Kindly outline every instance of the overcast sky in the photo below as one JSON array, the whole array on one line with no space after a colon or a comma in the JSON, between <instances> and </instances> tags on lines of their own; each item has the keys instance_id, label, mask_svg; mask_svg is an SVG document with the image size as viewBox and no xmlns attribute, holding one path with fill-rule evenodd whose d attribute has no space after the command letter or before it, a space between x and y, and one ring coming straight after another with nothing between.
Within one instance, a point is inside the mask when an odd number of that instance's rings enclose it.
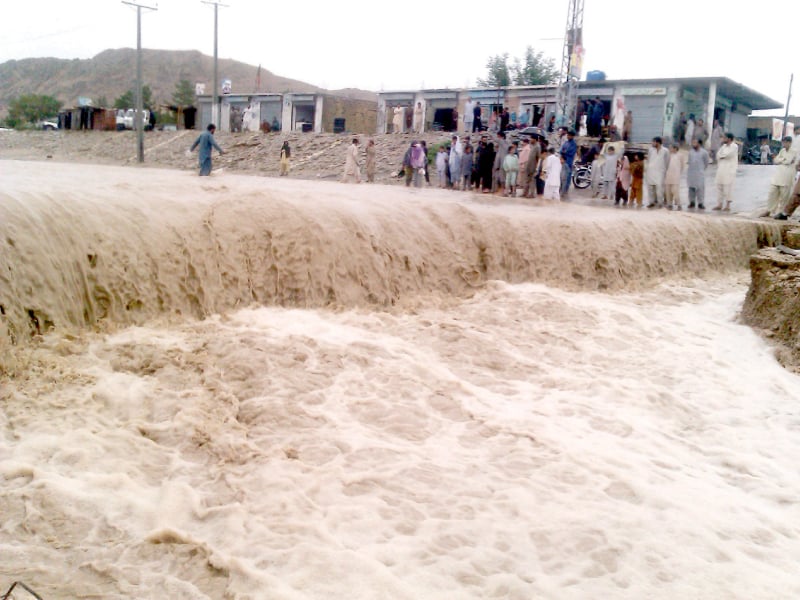
<instances>
[{"instance_id":1,"label":"overcast sky","mask_svg":"<svg viewBox=\"0 0 800 600\"><path fill-rule=\"evenodd\" d=\"M356 87L373 91L474 85L476 78L484 76L487 57L504 52L521 57L527 44L560 61L569 0L506 0L502 2L445 1L379 2L375 0L305 1L222 0L230 6L219 9L219 56L261 66L277 74L328 88ZM600 69L613 79L694 76L726 76L785 104L791 69L800 71L795 31L800 20L800 0L762 0L754 4L736 0L585 0L584 45L586 49L584 71ZM0 61L32 57L89 58L107 48L136 47L136 10L116 0L36 0L32 2L3 2L4 31L0 40ZM157 12L143 11L142 46L155 49L196 49L213 56L213 8L195 0L157 0ZM792 113L800 113L800 85L796 84ZM787 33L782 40L776 32L781 23ZM234 89L241 89L241 82L233 82Z\"/></svg>"}]
</instances>

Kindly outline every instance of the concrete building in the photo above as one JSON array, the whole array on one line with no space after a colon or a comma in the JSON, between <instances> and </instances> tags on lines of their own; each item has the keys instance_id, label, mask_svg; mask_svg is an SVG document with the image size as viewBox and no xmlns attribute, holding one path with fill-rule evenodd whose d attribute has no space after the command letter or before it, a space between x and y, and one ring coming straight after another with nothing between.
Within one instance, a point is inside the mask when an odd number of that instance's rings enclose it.
<instances>
[{"instance_id":1,"label":"concrete building","mask_svg":"<svg viewBox=\"0 0 800 600\"><path fill-rule=\"evenodd\" d=\"M376 102L318 93L254 93L250 94L227 94L221 97L220 122L216 124L220 131L258 131L266 124L281 131L328 132L340 132L367 133L373 130L376 117ZM208 95L197 96L199 115L199 127L205 129L211 121L212 97Z\"/></svg>"},{"instance_id":2,"label":"concrete building","mask_svg":"<svg viewBox=\"0 0 800 600\"><path fill-rule=\"evenodd\" d=\"M752 111L781 108L781 103L725 77L701 78L645 79L586 81L578 83L579 118L582 103L590 99L598 99L603 103L605 119L610 122L622 117L615 115L619 100L633 115L632 142L646 142L657 136L672 139L681 113L694 114L696 119L703 119L710 130L714 120L719 120L725 130L733 132L737 137L747 138L747 117ZM507 106L510 112L520 115L530 109L531 124L544 124L556 110L557 86L510 86L501 88L470 88L451 90L432 89L428 90L379 92L378 97L377 133L392 132L392 119L395 107L402 107L405 112L404 129L409 130L417 125L413 121L413 108L419 101L423 109L424 130L464 131L465 104L470 100L479 101L483 109L484 126L492 109ZM458 123L453 123L452 114L458 114Z\"/></svg>"}]
</instances>

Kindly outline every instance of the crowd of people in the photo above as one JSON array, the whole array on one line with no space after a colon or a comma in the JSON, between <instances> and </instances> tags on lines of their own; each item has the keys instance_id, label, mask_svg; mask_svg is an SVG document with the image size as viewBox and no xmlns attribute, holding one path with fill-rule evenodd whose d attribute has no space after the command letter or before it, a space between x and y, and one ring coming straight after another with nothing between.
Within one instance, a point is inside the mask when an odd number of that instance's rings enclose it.
<instances>
[{"instance_id":1,"label":"crowd of people","mask_svg":"<svg viewBox=\"0 0 800 600\"><path fill-rule=\"evenodd\" d=\"M549 199L557 199L569 189L571 170L577 151L573 133L569 134L567 142L561 146L558 152L543 136L523 137L519 140L510 140L506 132L481 132L473 142L472 135L452 136L450 143L442 143L430 154L425 141L412 141L404 154L400 176L405 176L406 186L421 186L423 181L431 186L430 173L435 171L437 187L460 191L479 191L483 193L519 197L531 198L541 195Z\"/></svg>"},{"instance_id":2,"label":"crowd of people","mask_svg":"<svg viewBox=\"0 0 800 600\"><path fill-rule=\"evenodd\" d=\"M581 149L581 162L591 165L591 184L594 195L613 200L617 206L643 207L645 189L650 200L646 207L682 210L681 183L685 177L688 190L688 209L705 210L705 191L706 171L711 163L716 163L715 183L717 204L711 210L730 211L733 200L733 188L740 152L733 133L722 134L717 122L709 138L702 121L680 115L675 141L667 149L661 137L654 137L646 155L642 152L624 153L624 141L612 141L601 137L587 149ZM538 135L509 139L517 134L512 131L479 131L475 137L453 135L449 143L440 143L430 153L425 140L412 141L404 154L398 177L405 177L406 186L432 185L431 170L435 170L436 184L441 188L527 198L542 197L549 200L559 200L569 193L576 159L579 153L573 130L560 127L557 138ZM780 151L772 161L777 167L770 184L767 207L762 215L785 221L800 205L800 135L784 137ZM216 130L212 123L196 140L190 150L199 149L200 175L210 175L212 149L224 153L212 136ZM342 181L361 183L360 140L354 137L347 150ZM364 152L366 180L374 183L376 171L376 148L374 139L369 139ZM280 176L288 175L291 152L288 141L284 141L280 151ZM476 103L472 117L479 117L480 104ZM684 150L687 139L691 142L688 150Z\"/></svg>"}]
</instances>

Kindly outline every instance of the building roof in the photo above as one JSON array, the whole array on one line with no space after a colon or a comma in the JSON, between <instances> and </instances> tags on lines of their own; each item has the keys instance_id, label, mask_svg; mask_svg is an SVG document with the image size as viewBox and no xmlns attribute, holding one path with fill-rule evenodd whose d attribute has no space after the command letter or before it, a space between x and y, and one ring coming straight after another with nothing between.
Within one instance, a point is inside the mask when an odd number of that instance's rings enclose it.
<instances>
[{"instance_id":1,"label":"building roof","mask_svg":"<svg viewBox=\"0 0 800 600\"><path fill-rule=\"evenodd\" d=\"M580 81L578 90L582 87L598 87L624 85L663 85L679 83L685 86L707 87L714 81L717 85L717 93L737 103L742 104L754 110L765 110L782 108L783 104L771 98L726 77L693 77L683 78L628 79L588 81ZM435 88L416 91L425 93L442 92L481 92L493 90L528 90L557 89L558 85L537 85L535 86L508 86L500 88L484 88L474 87L442 90ZM414 93L415 90L393 90L379 92L378 95L388 96L405 93Z\"/></svg>"},{"instance_id":2,"label":"building roof","mask_svg":"<svg viewBox=\"0 0 800 600\"><path fill-rule=\"evenodd\" d=\"M677 82L687 86L707 87L713 82L717 82L717 93L737 103L743 104L754 110L764 110L782 108L783 104L765 95L726 77L690 77L686 78L629 79L594 81L580 81L578 86L600 86L604 84L621 85L664 85Z\"/></svg>"}]
</instances>

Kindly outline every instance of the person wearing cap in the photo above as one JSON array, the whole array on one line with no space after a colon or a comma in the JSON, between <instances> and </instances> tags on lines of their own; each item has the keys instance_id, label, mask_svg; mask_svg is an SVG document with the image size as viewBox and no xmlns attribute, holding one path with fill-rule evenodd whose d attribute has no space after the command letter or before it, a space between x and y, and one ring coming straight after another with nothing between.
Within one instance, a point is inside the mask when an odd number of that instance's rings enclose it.
<instances>
[{"instance_id":1,"label":"person wearing cap","mask_svg":"<svg viewBox=\"0 0 800 600\"><path fill-rule=\"evenodd\" d=\"M793 137L787 136L782 139L782 148L772 163L777 166L771 181L767 203L767 210L761 216L776 216L783 212L784 206L788 200L794 182L795 166L798 157L796 152L792 148Z\"/></svg>"},{"instance_id":2,"label":"person wearing cap","mask_svg":"<svg viewBox=\"0 0 800 600\"><path fill-rule=\"evenodd\" d=\"M574 161L577 153L577 144L574 139L576 132L572 129L567 130L567 138L561 147L560 154L564 161L561 176L562 183L560 192L562 196L568 193L570 186Z\"/></svg>"}]
</instances>

